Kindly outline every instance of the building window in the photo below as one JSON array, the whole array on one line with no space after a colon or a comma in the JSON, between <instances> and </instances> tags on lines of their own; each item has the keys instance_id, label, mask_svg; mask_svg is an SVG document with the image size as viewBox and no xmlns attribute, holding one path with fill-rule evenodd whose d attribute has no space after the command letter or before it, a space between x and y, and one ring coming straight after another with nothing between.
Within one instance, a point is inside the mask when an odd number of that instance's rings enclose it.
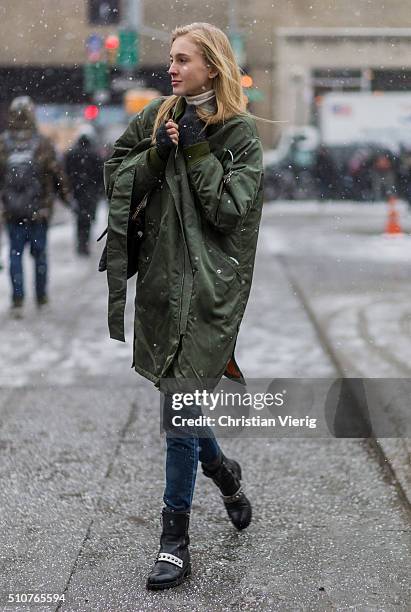
<instances>
[{"instance_id":1,"label":"building window","mask_svg":"<svg viewBox=\"0 0 411 612\"><path fill-rule=\"evenodd\" d=\"M379 91L411 91L411 71L408 69L400 68L398 69L388 69L384 70L378 69L372 69L373 76L372 83L372 89Z\"/></svg>"},{"instance_id":2,"label":"building window","mask_svg":"<svg viewBox=\"0 0 411 612\"><path fill-rule=\"evenodd\" d=\"M312 72L312 82L316 95L320 92L316 90L333 91L354 91L362 89L362 79L363 77L361 69L335 69L331 68L327 69L323 68L324 69L314 69Z\"/></svg>"},{"instance_id":3,"label":"building window","mask_svg":"<svg viewBox=\"0 0 411 612\"><path fill-rule=\"evenodd\" d=\"M120 15L120 0L88 0L89 23L95 25L110 25L119 23Z\"/></svg>"}]
</instances>

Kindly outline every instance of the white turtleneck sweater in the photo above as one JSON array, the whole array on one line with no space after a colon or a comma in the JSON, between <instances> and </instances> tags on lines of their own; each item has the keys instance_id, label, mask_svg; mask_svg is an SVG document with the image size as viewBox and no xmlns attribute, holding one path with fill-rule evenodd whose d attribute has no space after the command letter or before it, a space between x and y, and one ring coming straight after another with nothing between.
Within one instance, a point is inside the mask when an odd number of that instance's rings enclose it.
<instances>
[{"instance_id":1,"label":"white turtleneck sweater","mask_svg":"<svg viewBox=\"0 0 411 612\"><path fill-rule=\"evenodd\" d=\"M215 93L213 89L206 91L197 95L191 96L184 96L185 100L186 100L187 104L194 105L198 107L202 106L201 107L208 111L213 112L216 110L216 106Z\"/></svg>"}]
</instances>

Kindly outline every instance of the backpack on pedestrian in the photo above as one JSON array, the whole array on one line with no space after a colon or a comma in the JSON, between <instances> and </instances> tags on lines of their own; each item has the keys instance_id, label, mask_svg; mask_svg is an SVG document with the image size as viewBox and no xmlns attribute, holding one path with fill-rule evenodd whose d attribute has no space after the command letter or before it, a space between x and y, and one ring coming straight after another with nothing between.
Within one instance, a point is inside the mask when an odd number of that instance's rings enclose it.
<instances>
[{"instance_id":1,"label":"backpack on pedestrian","mask_svg":"<svg viewBox=\"0 0 411 612\"><path fill-rule=\"evenodd\" d=\"M6 151L6 164L2 194L4 210L8 219L14 222L35 220L37 214L41 207L42 185L40 179L40 169L36 156L40 140L35 134L30 140L19 143L10 137L6 137L5 141Z\"/></svg>"}]
</instances>

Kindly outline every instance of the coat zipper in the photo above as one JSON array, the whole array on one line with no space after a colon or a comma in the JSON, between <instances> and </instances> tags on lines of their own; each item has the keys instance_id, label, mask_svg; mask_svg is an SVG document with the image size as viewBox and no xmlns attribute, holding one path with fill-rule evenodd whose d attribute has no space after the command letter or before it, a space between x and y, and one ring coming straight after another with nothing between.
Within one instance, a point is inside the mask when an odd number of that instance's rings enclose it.
<instances>
[{"instance_id":1,"label":"coat zipper","mask_svg":"<svg viewBox=\"0 0 411 612\"><path fill-rule=\"evenodd\" d=\"M185 269L186 260L185 257L186 257L185 252L185 248L183 248L183 261L182 278L180 292L181 297L180 302L179 330L179 334L181 337L182 320L182 316L184 296ZM176 178L178 186L179 194L180 199L181 197L181 189L180 176L176 169ZM178 154L178 145L177 143L175 154L175 162ZM185 245L185 239L183 235L183 241ZM173 113L173 121L174 119L175 110Z\"/></svg>"},{"instance_id":2,"label":"coat zipper","mask_svg":"<svg viewBox=\"0 0 411 612\"><path fill-rule=\"evenodd\" d=\"M179 335L181 335L182 323L183 301L184 303L184 291L185 271L185 249L183 249L183 269L182 273L181 292L180 308L179 325Z\"/></svg>"},{"instance_id":3,"label":"coat zipper","mask_svg":"<svg viewBox=\"0 0 411 612\"><path fill-rule=\"evenodd\" d=\"M183 241L184 245L183 254L183 265L181 287L180 314L179 319L179 333L181 337L182 323L182 318L184 302L184 295L185 277L186 255L186 251L187 247L185 237L183 233ZM176 170L176 177L177 183L179 187L179 197L182 198L181 188L181 184L180 175ZM179 142L176 147L175 156L175 161L176 161L179 149ZM172 118L175 122L175 108L174 109Z\"/></svg>"}]
</instances>

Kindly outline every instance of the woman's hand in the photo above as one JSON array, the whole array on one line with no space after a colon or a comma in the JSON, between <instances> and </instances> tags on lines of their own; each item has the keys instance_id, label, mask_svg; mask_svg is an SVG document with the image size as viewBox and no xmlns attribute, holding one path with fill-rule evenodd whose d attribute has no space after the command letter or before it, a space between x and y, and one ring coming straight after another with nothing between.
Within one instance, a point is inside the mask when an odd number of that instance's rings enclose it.
<instances>
[{"instance_id":1,"label":"woman's hand","mask_svg":"<svg viewBox=\"0 0 411 612\"><path fill-rule=\"evenodd\" d=\"M174 145L178 145L178 125L171 120L166 123L162 123L158 129L156 133L156 149L158 154L163 160L167 159Z\"/></svg>"},{"instance_id":2,"label":"woman's hand","mask_svg":"<svg viewBox=\"0 0 411 612\"><path fill-rule=\"evenodd\" d=\"M166 130L168 135L174 144L177 146L179 141L179 128L178 124L174 122L171 119L166 122Z\"/></svg>"},{"instance_id":3,"label":"woman's hand","mask_svg":"<svg viewBox=\"0 0 411 612\"><path fill-rule=\"evenodd\" d=\"M184 114L179 121L180 135L180 140L183 148L195 144L206 141L207 139L204 127L205 125L203 121L198 117L195 105L187 105Z\"/></svg>"}]
</instances>

